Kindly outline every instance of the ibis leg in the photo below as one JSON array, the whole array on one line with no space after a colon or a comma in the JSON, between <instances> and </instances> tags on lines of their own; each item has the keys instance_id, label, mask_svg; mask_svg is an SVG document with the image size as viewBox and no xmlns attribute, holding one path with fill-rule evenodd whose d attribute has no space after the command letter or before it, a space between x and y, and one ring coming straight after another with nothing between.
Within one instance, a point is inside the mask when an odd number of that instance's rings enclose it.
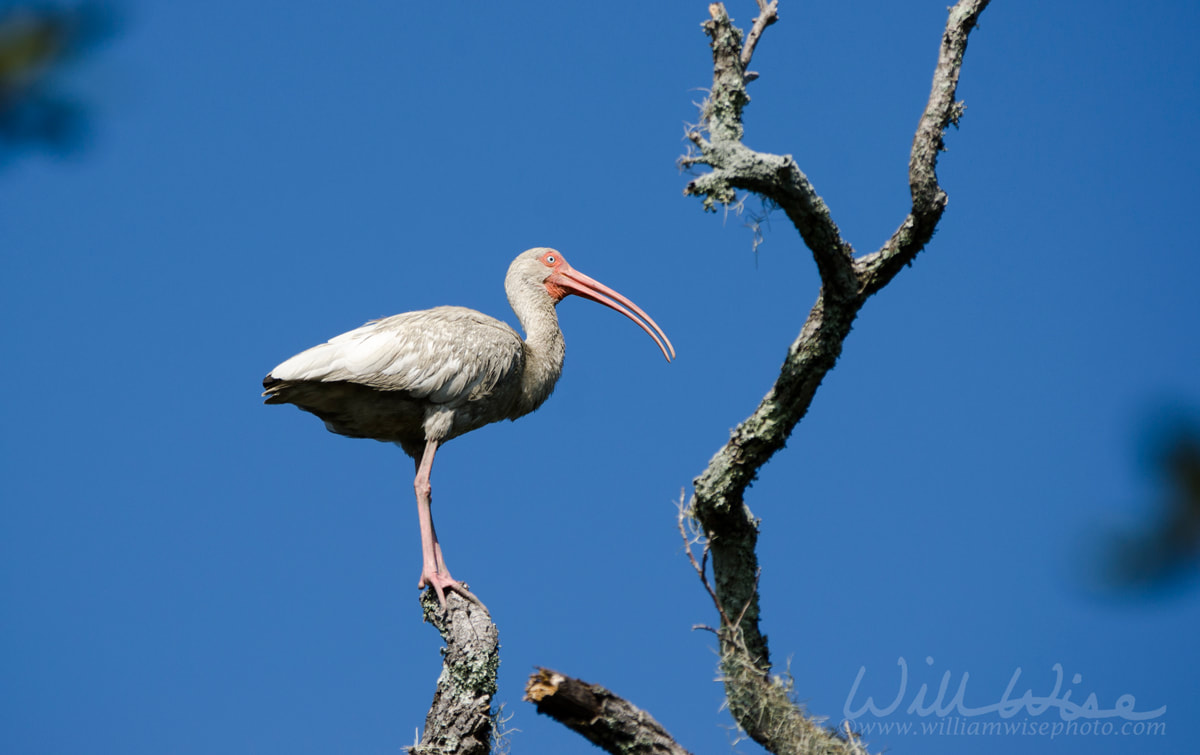
<instances>
[{"instance_id":1,"label":"ibis leg","mask_svg":"<svg viewBox=\"0 0 1200 755\"><path fill-rule=\"evenodd\" d=\"M445 590L450 589L465 595L469 595L460 583L454 580L447 569L433 523L431 510L432 494L430 479L432 463L439 443L435 440L429 440L426 444L422 457L418 463L414 487L417 499L420 528L423 565L418 587L433 586L443 607L445 606Z\"/></svg>"}]
</instances>

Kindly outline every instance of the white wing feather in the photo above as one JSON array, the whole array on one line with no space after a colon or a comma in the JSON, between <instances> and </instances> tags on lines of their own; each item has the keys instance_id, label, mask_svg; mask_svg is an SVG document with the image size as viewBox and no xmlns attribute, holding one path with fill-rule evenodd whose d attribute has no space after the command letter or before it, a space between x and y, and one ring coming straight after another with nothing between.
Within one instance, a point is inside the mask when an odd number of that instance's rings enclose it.
<instances>
[{"instance_id":1,"label":"white wing feather","mask_svg":"<svg viewBox=\"0 0 1200 755\"><path fill-rule=\"evenodd\" d=\"M464 307L439 307L434 309L407 313L373 321L290 358L271 371L270 376L282 381L352 382L384 390L405 391L416 397L442 404L475 399L487 394L505 377L522 368L524 359L523 341L509 325Z\"/></svg>"}]
</instances>

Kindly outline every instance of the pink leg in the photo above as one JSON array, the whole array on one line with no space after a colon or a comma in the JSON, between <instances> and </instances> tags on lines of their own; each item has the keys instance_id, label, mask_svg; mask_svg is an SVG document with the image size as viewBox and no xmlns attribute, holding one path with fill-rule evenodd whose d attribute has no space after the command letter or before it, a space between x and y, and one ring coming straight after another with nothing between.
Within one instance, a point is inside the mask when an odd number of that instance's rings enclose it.
<instances>
[{"instance_id":1,"label":"pink leg","mask_svg":"<svg viewBox=\"0 0 1200 755\"><path fill-rule=\"evenodd\" d=\"M417 499L421 538L423 567L418 587L433 586L444 609L446 604L444 591L448 589L470 596L463 586L452 578L446 566L433 523L431 511L431 488L430 477L433 460L438 444L436 440L429 440L418 464L414 486Z\"/></svg>"}]
</instances>

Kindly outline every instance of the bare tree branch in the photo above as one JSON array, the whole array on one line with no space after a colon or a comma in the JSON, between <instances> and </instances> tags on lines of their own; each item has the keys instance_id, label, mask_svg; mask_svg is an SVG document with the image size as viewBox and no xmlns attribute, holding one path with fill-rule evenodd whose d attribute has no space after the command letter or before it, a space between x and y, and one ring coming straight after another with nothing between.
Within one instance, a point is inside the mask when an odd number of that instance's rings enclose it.
<instances>
[{"instance_id":1,"label":"bare tree branch","mask_svg":"<svg viewBox=\"0 0 1200 755\"><path fill-rule=\"evenodd\" d=\"M843 240L827 206L791 157L758 152L742 145L742 110L749 101L745 68L762 33L777 18L775 3L758 0L760 11L745 45L721 3L709 5L710 20L702 24L713 49L713 88L702 108L702 125L687 135L696 149L680 161L682 165L707 165L713 170L689 182L684 193L703 197L706 211L736 202L736 189L752 191L783 208L812 253L822 281L821 291L780 369L779 376L754 412L740 424L694 483L694 493L685 513L697 520L713 558L713 582L700 570L702 582L716 597L721 618L722 670L731 712L745 731L771 752L858 752L862 746L854 737L825 729L791 702L790 682L772 676L768 642L759 627L758 561L756 551L758 520L744 503L744 493L762 467L781 449L807 410L823 378L836 363L855 318L866 299L889 282L929 241L948 199L936 181L936 161L945 129L964 112L954 96L968 37L989 0L960 0L951 10L942 40L931 95L914 138L909 170L913 208L899 228L880 250L856 260L851 246Z\"/></svg>"},{"instance_id":2,"label":"bare tree branch","mask_svg":"<svg viewBox=\"0 0 1200 755\"><path fill-rule=\"evenodd\" d=\"M757 657L746 645L744 632L746 611L756 602L758 585L756 577L752 596L734 620L730 618L709 579L705 567L711 543L695 532L696 520L689 518L687 510L680 507L678 525L688 559L715 605L721 620L721 628L715 631L721 642L721 668L730 710L743 729L770 751L779 754L865 755L866 751L861 742L851 731L835 732L823 727L819 719L811 717L795 702L791 677L770 676L754 661ZM698 561L693 551L694 544L702 546L702 556ZM752 721L754 726L747 726L744 721Z\"/></svg>"},{"instance_id":3,"label":"bare tree branch","mask_svg":"<svg viewBox=\"0 0 1200 755\"><path fill-rule=\"evenodd\" d=\"M943 36L929 100L914 137L909 164L909 179L912 198L912 210L897 230L881 249L856 261L856 273L860 281L863 297L870 296L889 282L902 267L910 263L930 239L948 201L948 197L938 184L936 166L939 153L944 149L943 133L950 124L957 125L966 105L956 100L956 90L969 35L990 0L963 0L950 9L950 16Z\"/></svg>"},{"instance_id":4,"label":"bare tree branch","mask_svg":"<svg viewBox=\"0 0 1200 755\"><path fill-rule=\"evenodd\" d=\"M757 0L760 12L756 18L750 32L747 36L740 58L743 71L747 71L749 65L758 41L766 27L774 23L778 20L777 8L779 0L772 0L768 3L764 0Z\"/></svg>"},{"instance_id":5,"label":"bare tree branch","mask_svg":"<svg viewBox=\"0 0 1200 755\"><path fill-rule=\"evenodd\" d=\"M698 522L689 515L687 510L684 506L681 498L677 519L678 528L684 544L685 552L689 561L712 600L721 620L722 627L733 627L741 624L742 613L735 624L726 613L722 603L708 578L707 571L707 564L710 551L708 542L698 530ZM701 545L701 558L697 560L693 551L693 545Z\"/></svg>"},{"instance_id":6,"label":"bare tree branch","mask_svg":"<svg viewBox=\"0 0 1200 755\"><path fill-rule=\"evenodd\" d=\"M736 28L720 2L709 6L711 19L701 25L711 40L714 64L713 85L710 96L702 108L702 123L710 138L706 140L699 132L688 135L700 152L680 160L685 165L702 164L710 166L712 171L691 181L684 190L684 194L703 196L705 209L715 210L715 203L729 204L734 203L737 189L752 191L774 202L786 213L812 252L827 292L839 298L853 298L858 287L853 271L853 248L843 239L826 205L791 156L757 152L740 144L743 133L741 114L749 99L745 89L746 81L741 52L741 31ZM765 28L769 23L761 20L764 14L776 15L773 1L760 14L754 28Z\"/></svg>"},{"instance_id":7,"label":"bare tree branch","mask_svg":"<svg viewBox=\"0 0 1200 755\"><path fill-rule=\"evenodd\" d=\"M437 628L445 642L443 667L420 742L408 750L414 755L488 755L493 735L492 699L495 693L499 658L498 632L486 608L479 600L471 601L455 593L446 594L447 606L443 609L433 588L422 593L421 603L426 620Z\"/></svg>"},{"instance_id":8,"label":"bare tree branch","mask_svg":"<svg viewBox=\"0 0 1200 755\"><path fill-rule=\"evenodd\" d=\"M566 676L548 669L541 668L528 679L524 700L536 703L538 712L551 717L580 734L599 747L615 755L690 755L652 716L604 688Z\"/></svg>"}]
</instances>

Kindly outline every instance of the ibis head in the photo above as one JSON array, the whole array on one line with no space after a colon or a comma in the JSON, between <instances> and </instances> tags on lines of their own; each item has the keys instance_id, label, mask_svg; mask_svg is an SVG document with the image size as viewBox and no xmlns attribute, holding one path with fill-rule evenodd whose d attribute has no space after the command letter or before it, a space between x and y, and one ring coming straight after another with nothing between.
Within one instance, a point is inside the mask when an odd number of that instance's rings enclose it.
<instances>
[{"instance_id":1,"label":"ibis head","mask_svg":"<svg viewBox=\"0 0 1200 755\"><path fill-rule=\"evenodd\" d=\"M532 284L543 288L554 304L573 294L601 304L619 312L633 321L654 340L668 362L674 358L675 352L669 339L656 322L631 300L604 284L574 269L557 250L542 247L531 249L518 256L511 265L506 280L511 299L520 295L516 290Z\"/></svg>"}]
</instances>

